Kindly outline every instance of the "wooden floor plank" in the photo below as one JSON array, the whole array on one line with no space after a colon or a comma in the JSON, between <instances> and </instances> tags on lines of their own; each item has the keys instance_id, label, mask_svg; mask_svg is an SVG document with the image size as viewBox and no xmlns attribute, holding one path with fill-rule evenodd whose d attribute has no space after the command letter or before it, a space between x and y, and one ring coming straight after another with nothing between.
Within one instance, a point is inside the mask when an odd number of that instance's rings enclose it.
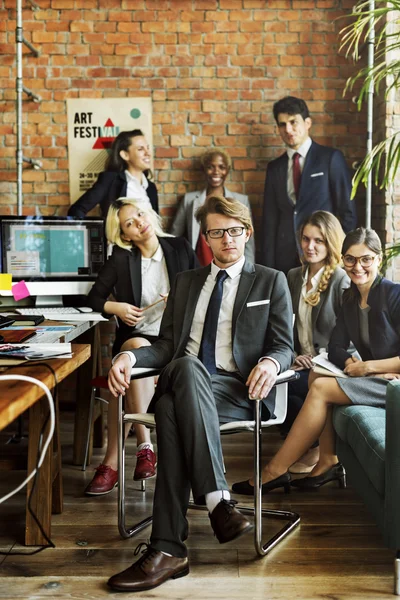
<instances>
[{"instance_id":1,"label":"wooden floor plank","mask_svg":"<svg viewBox=\"0 0 400 600\"><path fill-rule=\"evenodd\" d=\"M252 534L222 547L214 538L206 512L189 511L190 534L188 543L191 571L189 576L166 584L146 593L125 596L134 598L211 600L266 600L323 600L381 600L393 597L393 553L384 548L380 533L352 487L342 491L336 485L328 485L313 493L292 492L289 496L279 490L264 497L265 507L294 510L301 515L301 526L265 559L255 557ZM57 547L32 556L0 556L0 600L23 599L33 600L53 598L63 600L88 600L106 597L120 600L122 596L111 592L106 585L107 577L132 564L134 550L139 543L147 541L150 534L150 527L134 539L121 540L117 528L117 491L100 498L85 497L82 492L93 475L93 469L101 460L102 450L96 450L92 467L85 472L72 465L72 417L67 413L62 418L64 493L64 513L53 516L52 538ZM14 544L13 551L33 551L17 545L23 538L25 496L21 493L6 504L0 505L0 550L7 553ZM229 483L243 479L250 473L252 446L250 435L223 437L224 453ZM132 523L150 514L154 482L150 481L146 492L142 494L137 483L128 480L128 520ZM0 478L0 496L23 479L23 472L12 472ZM270 444L265 449L266 457L281 444L279 433L269 435ZM134 470L135 440L129 439L128 476ZM280 525L272 522L265 527L270 534ZM237 498L242 504L251 505L251 499L242 496Z\"/></svg>"}]
</instances>

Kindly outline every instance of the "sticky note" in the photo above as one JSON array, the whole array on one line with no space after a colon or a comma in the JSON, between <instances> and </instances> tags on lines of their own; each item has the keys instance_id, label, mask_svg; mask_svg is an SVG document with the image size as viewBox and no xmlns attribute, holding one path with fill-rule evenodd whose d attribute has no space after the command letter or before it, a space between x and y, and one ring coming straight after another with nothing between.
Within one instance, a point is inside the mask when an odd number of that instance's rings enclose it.
<instances>
[{"instance_id":1,"label":"sticky note","mask_svg":"<svg viewBox=\"0 0 400 600\"><path fill-rule=\"evenodd\" d=\"M12 286L12 293L15 300L18 301L25 298L30 296L30 293L26 285L25 281L22 280Z\"/></svg>"},{"instance_id":2,"label":"sticky note","mask_svg":"<svg viewBox=\"0 0 400 600\"><path fill-rule=\"evenodd\" d=\"M6 291L7 290L11 290L12 284L12 276L11 274L3 273L4 274L0 274L0 290Z\"/></svg>"}]
</instances>

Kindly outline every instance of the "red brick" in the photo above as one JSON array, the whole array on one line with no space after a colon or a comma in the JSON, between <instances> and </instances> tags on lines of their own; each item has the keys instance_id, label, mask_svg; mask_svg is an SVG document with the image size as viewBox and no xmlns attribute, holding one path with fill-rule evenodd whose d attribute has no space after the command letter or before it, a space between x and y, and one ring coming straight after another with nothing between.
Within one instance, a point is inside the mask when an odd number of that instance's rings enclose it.
<instances>
[{"instance_id":1,"label":"red brick","mask_svg":"<svg viewBox=\"0 0 400 600\"><path fill-rule=\"evenodd\" d=\"M183 22L187 21L191 22L195 21L202 22L205 20L204 17L204 13L201 11L189 11L185 10L181 13L180 17Z\"/></svg>"}]
</instances>

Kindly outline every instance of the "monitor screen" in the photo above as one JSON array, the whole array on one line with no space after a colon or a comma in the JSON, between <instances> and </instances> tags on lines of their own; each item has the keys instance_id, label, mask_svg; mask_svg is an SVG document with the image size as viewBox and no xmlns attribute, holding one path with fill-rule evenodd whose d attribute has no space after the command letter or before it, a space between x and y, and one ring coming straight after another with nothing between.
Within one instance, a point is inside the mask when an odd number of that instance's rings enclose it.
<instances>
[{"instance_id":1,"label":"monitor screen","mask_svg":"<svg viewBox=\"0 0 400 600\"><path fill-rule=\"evenodd\" d=\"M32 295L74 294L87 293L104 263L106 255L106 241L104 231L104 222L101 218L89 217L82 219L67 217L38 217L0 216L0 264L2 273L11 273L13 282L25 280Z\"/></svg>"}]
</instances>

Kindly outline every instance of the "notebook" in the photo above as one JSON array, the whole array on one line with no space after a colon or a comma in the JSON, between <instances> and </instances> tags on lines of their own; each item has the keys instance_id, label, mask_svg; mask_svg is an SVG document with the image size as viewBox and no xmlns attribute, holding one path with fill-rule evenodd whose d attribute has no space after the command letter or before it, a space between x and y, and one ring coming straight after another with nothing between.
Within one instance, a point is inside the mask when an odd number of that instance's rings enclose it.
<instances>
[{"instance_id":1,"label":"notebook","mask_svg":"<svg viewBox=\"0 0 400 600\"><path fill-rule=\"evenodd\" d=\"M31 329L23 329L19 330L0 330L0 339L1 343L13 344L17 343L21 343L36 335L36 331Z\"/></svg>"}]
</instances>

